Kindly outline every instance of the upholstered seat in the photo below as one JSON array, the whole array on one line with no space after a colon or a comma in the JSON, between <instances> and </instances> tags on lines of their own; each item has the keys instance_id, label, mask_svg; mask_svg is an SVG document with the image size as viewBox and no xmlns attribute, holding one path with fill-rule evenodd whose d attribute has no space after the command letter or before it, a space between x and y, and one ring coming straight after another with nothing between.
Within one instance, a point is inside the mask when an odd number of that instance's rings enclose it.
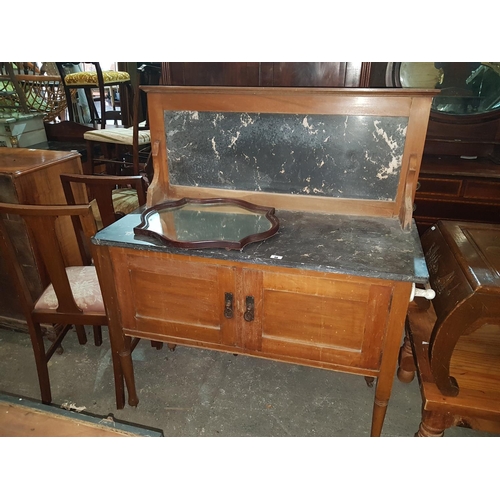
<instances>
[{"instance_id":1,"label":"upholstered seat","mask_svg":"<svg viewBox=\"0 0 500 500\"><path fill-rule=\"evenodd\" d=\"M103 142L115 144L121 144L133 146L133 127L123 128L92 130L84 133L84 139L90 141ZM140 146L151 143L150 130L144 130L138 129L138 145ZM145 126L145 123L139 125L139 127Z\"/></svg>"},{"instance_id":2,"label":"upholstered seat","mask_svg":"<svg viewBox=\"0 0 500 500\"><path fill-rule=\"evenodd\" d=\"M97 71L85 71L83 72L67 74L64 79L66 85L80 87L84 85L97 86L99 85ZM110 71L102 71L103 80L105 85L116 85L120 83L130 81L130 77L129 73L120 71Z\"/></svg>"},{"instance_id":3,"label":"upholstered seat","mask_svg":"<svg viewBox=\"0 0 500 500\"><path fill-rule=\"evenodd\" d=\"M94 128L98 127L105 129L107 120L121 121L123 126L127 127L132 124L131 110L132 88L130 74L124 71L102 70L99 62L93 62L95 71L74 71L80 63L70 63L58 62L56 64L61 75L67 102L72 104L68 106L69 117L70 121L75 121L76 113L72 106L76 104L77 89L82 89L89 106L90 118ZM111 94L113 95L117 86L119 88L120 102L120 108L118 112L113 105L113 110L107 110L106 103L105 87L111 87ZM100 115L97 111L91 89L99 89Z\"/></svg>"},{"instance_id":4,"label":"upholstered seat","mask_svg":"<svg viewBox=\"0 0 500 500\"><path fill-rule=\"evenodd\" d=\"M105 314L105 309L97 274L95 267L91 266L72 266L65 269L73 295L73 296L78 307L85 313L100 313ZM58 300L53 286L51 283L44 291L34 306L33 312L40 312L50 309L54 310L58 308Z\"/></svg>"}]
</instances>

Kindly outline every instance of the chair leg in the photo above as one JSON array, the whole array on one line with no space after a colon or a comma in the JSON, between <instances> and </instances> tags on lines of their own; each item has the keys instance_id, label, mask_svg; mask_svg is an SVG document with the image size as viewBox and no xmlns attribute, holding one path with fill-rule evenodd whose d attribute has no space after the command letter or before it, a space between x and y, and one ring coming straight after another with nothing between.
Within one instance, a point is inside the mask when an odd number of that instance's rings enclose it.
<instances>
[{"instance_id":1,"label":"chair leg","mask_svg":"<svg viewBox=\"0 0 500 500\"><path fill-rule=\"evenodd\" d=\"M100 121L99 115L96 108L92 92L92 88L84 87L84 91L89 109L90 115L92 122L93 127L96 128L96 125L101 122Z\"/></svg>"},{"instance_id":2,"label":"chair leg","mask_svg":"<svg viewBox=\"0 0 500 500\"><path fill-rule=\"evenodd\" d=\"M159 341L151 341L151 346L157 349L157 350L161 350L163 346L163 343Z\"/></svg>"},{"instance_id":3,"label":"chair leg","mask_svg":"<svg viewBox=\"0 0 500 500\"><path fill-rule=\"evenodd\" d=\"M87 160L83 166L83 173L86 175L93 175L94 173L94 144L92 141L88 140L86 141L87 159Z\"/></svg>"},{"instance_id":4,"label":"chair leg","mask_svg":"<svg viewBox=\"0 0 500 500\"><path fill-rule=\"evenodd\" d=\"M77 334L78 340L80 345L85 345L87 341L87 337L84 326L82 325L75 325L75 327Z\"/></svg>"},{"instance_id":5,"label":"chair leg","mask_svg":"<svg viewBox=\"0 0 500 500\"><path fill-rule=\"evenodd\" d=\"M43 339L43 335L41 327L38 323L31 323L29 326L29 331L36 364L42 403L46 404L50 404L52 400L49 375L45 350Z\"/></svg>"},{"instance_id":6,"label":"chair leg","mask_svg":"<svg viewBox=\"0 0 500 500\"><path fill-rule=\"evenodd\" d=\"M95 346L101 346L102 344L102 327L99 325L95 325L93 326L94 342Z\"/></svg>"}]
</instances>

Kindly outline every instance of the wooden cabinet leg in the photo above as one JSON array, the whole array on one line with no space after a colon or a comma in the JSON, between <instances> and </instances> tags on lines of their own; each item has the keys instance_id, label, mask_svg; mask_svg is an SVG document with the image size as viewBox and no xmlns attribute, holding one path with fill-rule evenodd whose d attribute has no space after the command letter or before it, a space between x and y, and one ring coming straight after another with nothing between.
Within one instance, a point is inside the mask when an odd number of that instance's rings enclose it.
<instances>
[{"instance_id":1,"label":"wooden cabinet leg","mask_svg":"<svg viewBox=\"0 0 500 500\"><path fill-rule=\"evenodd\" d=\"M115 391L116 403L117 409L123 409L125 405L125 391L123 374L119 355L111 348L111 351L113 367L115 387Z\"/></svg>"},{"instance_id":2,"label":"wooden cabinet leg","mask_svg":"<svg viewBox=\"0 0 500 500\"><path fill-rule=\"evenodd\" d=\"M411 345L408 329L405 329L405 336L403 344L400 349L399 356L398 368L397 373L398 380L404 383L410 383L414 379L415 375L416 368Z\"/></svg>"},{"instance_id":3,"label":"wooden cabinet leg","mask_svg":"<svg viewBox=\"0 0 500 500\"><path fill-rule=\"evenodd\" d=\"M139 401L136 391L134 374L132 360L130 351L119 354L120 358L120 363L123 373L128 394L128 405L136 407Z\"/></svg>"},{"instance_id":4,"label":"wooden cabinet leg","mask_svg":"<svg viewBox=\"0 0 500 500\"><path fill-rule=\"evenodd\" d=\"M373 409L372 421L371 434L372 437L378 437L380 436L386 413L389 399L385 400L381 400L376 397L375 398Z\"/></svg>"}]
</instances>

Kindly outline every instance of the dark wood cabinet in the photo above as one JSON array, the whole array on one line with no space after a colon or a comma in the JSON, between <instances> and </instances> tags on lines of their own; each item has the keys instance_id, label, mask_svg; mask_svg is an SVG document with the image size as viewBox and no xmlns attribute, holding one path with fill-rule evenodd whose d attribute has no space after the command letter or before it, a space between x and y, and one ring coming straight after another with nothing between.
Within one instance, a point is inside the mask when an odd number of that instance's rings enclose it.
<instances>
[{"instance_id":1,"label":"dark wood cabinet","mask_svg":"<svg viewBox=\"0 0 500 500\"><path fill-rule=\"evenodd\" d=\"M415 199L415 208L414 215L420 234L439 220L453 220L471 222L500 223L500 112L496 111L479 115L463 116L446 116L440 113L431 112L424 151Z\"/></svg>"},{"instance_id":2,"label":"dark wood cabinet","mask_svg":"<svg viewBox=\"0 0 500 500\"><path fill-rule=\"evenodd\" d=\"M162 67L162 80L165 85L185 86L212 86L287 87L367 87L369 83L371 63L353 62L197 62L163 62Z\"/></svg>"},{"instance_id":3,"label":"dark wood cabinet","mask_svg":"<svg viewBox=\"0 0 500 500\"><path fill-rule=\"evenodd\" d=\"M420 234L439 220L457 220L471 222L477 222L500 223L500 165L488 158L467 159L451 155L424 155L422 162L415 199L415 210L414 214Z\"/></svg>"},{"instance_id":4,"label":"dark wood cabinet","mask_svg":"<svg viewBox=\"0 0 500 500\"><path fill-rule=\"evenodd\" d=\"M414 215L420 234L439 220L452 220L472 222L500 223L500 109L493 107L485 112L472 111L470 115L453 111L443 112L434 109L434 102L429 119L424 150L415 198ZM398 65L414 63L391 63L379 62L370 64L370 87L405 86L394 71ZM464 70L467 75L471 65L467 63L454 63L449 66L451 73L444 72L444 81L451 76L453 81L462 82ZM442 89L440 96L448 97L453 103L451 96L455 94L460 97L460 88L447 87L441 82L436 87ZM414 84L425 81L425 75L416 69ZM495 102L498 98L494 90L489 89L494 93L488 96L489 101ZM448 63L438 63L440 67ZM492 65L496 67L495 63L482 63Z\"/></svg>"}]
</instances>

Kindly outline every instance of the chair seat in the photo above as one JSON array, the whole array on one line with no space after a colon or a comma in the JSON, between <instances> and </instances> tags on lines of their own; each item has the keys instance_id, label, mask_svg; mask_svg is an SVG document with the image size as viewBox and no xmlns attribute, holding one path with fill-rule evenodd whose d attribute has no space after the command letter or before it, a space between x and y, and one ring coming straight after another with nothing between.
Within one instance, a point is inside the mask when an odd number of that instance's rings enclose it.
<instances>
[{"instance_id":1,"label":"chair seat","mask_svg":"<svg viewBox=\"0 0 500 500\"><path fill-rule=\"evenodd\" d=\"M133 146L133 127L128 128L121 128L92 130L84 133L84 139L86 140L109 143L129 145L129 146ZM149 130L138 130L138 145L150 144L151 140L151 135Z\"/></svg>"},{"instance_id":2,"label":"chair seat","mask_svg":"<svg viewBox=\"0 0 500 500\"><path fill-rule=\"evenodd\" d=\"M82 87L83 86L98 86L97 71L87 71L83 72L72 73L65 76L65 84L68 86ZM121 71L110 71L102 71L104 84L109 85L122 83L130 81L130 77L129 73Z\"/></svg>"},{"instance_id":3,"label":"chair seat","mask_svg":"<svg viewBox=\"0 0 500 500\"><path fill-rule=\"evenodd\" d=\"M85 313L105 313L103 300L97 276L96 268L93 266L72 266L66 268L66 271L74 297L76 303L81 310ZM53 286L50 284L37 301L34 307L34 311L53 309L57 309L58 305L58 301Z\"/></svg>"}]
</instances>

